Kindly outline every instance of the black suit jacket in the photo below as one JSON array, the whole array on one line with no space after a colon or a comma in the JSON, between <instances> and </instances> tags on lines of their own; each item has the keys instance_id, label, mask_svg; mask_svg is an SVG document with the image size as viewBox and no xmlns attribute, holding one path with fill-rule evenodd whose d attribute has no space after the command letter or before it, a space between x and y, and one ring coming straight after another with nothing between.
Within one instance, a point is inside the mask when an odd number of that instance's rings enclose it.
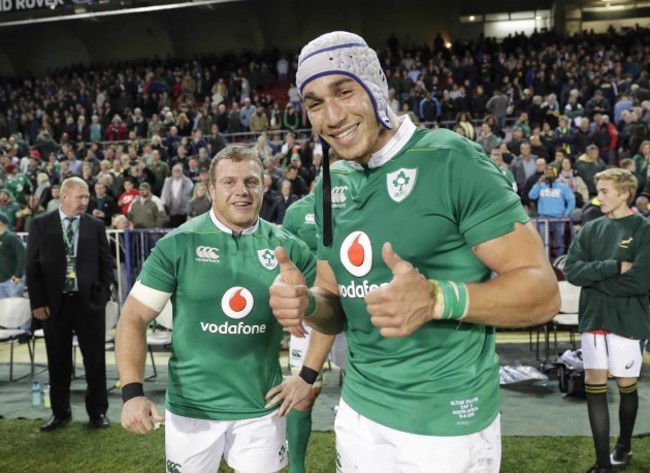
<instances>
[{"instance_id":1,"label":"black suit jacket","mask_svg":"<svg viewBox=\"0 0 650 473\"><path fill-rule=\"evenodd\" d=\"M60 309L66 273L66 252L59 209L36 217L31 223L26 254L26 276L30 301L32 309L49 306L51 315L55 320ZM113 269L111 252L106 236L104 222L84 213L80 217L77 253L77 283L84 311L102 314L110 295L110 288L113 278Z\"/></svg>"}]
</instances>

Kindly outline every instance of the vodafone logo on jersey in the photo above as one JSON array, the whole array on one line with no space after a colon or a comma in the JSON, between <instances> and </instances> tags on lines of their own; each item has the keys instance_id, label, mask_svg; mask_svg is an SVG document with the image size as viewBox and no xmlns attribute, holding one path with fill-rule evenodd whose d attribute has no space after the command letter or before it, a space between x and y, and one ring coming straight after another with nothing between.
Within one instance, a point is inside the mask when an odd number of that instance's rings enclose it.
<instances>
[{"instance_id":1,"label":"vodafone logo on jersey","mask_svg":"<svg viewBox=\"0 0 650 473\"><path fill-rule=\"evenodd\" d=\"M229 317L233 319L241 319L249 315L253 308L254 304L253 296L249 290L240 286L236 286L227 290L222 298L221 305L223 312Z\"/></svg>"},{"instance_id":2,"label":"vodafone logo on jersey","mask_svg":"<svg viewBox=\"0 0 650 473\"><path fill-rule=\"evenodd\" d=\"M227 290L223 296L221 302L221 307L225 315L231 319L242 319L251 313L254 305L254 301L252 293L246 288L240 286L236 286ZM209 321L201 321L200 326L202 331L215 335L253 335L266 333L266 324L248 324L243 321L233 322L227 320L220 324Z\"/></svg>"},{"instance_id":3,"label":"vodafone logo on jersey","mask_svg":"<svg viewBox=\"0 0 650 473\"><path fill-rule=\"evenodd\" d=\"M356 231L349 234L343 241L340 248L340 258L343 265L349 273L356 277L364 277L369 273L372 267L372 259L373 255L371 242L367 234L361 231Z\"/></svg>"}]
</instances>

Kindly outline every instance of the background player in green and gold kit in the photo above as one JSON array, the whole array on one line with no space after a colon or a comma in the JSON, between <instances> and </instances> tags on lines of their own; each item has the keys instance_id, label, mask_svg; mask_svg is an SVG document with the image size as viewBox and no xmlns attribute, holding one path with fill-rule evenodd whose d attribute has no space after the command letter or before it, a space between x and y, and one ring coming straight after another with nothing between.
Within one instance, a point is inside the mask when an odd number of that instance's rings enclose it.
<instances>
[{"instance_id":1,"label":"background player in green and gold kit","mask_svg":"<svg viewBox=\"0 0 650 473\"><path fill-rule=\"evenodd\" d=\"M293 326L306 321L317 330L332 334L345 326L349 347L345 382L335 423L338 471L384 473L438 471L449 473L498 472L500 459L498 360L494 349L494 326L528 326L549 320L559 309L558 286L538 235L525 214L514 191L479 146L448 131L417 129L408 118L397 118L387 106L388 88L376 54L359 36L344 31L321 35L302 49L296 78L311 122L318 134L342 158L331 168L332 242L319 245L316 283L309 290L298 269L282 249L275 250L282 272L271 288L271 306L282 325ZM291 378L270 393L272 403L284 399L279 413L289 411L305 391L301 378ZM321 206L325 181L316 191L317 230L328 240L328 221ZM311 345L305 363L312 363Z\"/></svg>"},{"instance_id":2,"label":"background player in green and gold kit","mask_svg":"<svg viewBox=\"0 0 650 473\"><path fill-rule=\"evenodd\" d=\"M126 303L118 326L116 354L124 401L122 425L134 433L147 433L160 418L154 405L144 396L142 385L146 351L144 330L171 298L173 308L173 332L165 415L167 462L178 465L181 471L212 472L217 470L222 455L235 471L256 472L276 472L286 464L285 430L284 421L265 405L265 393L282 379L279 361L279 346L283 331L269 308L269 287L280 270L272 249L281 246L308 276L313 278L316 260L307 246L284 230L258 218L262 195L262 165L256 155L245 147L231 146L218 153L211 163L209 188L213 203L211 211L186 223L160 241L147 260Z\"/></svg>"},{"instance_id":3,"label":"background player in green and gold kit","mask_svg":"<svg viewBox=\"0 0 650 473\"><path fill-rule=\"evenodd\" d=\"M585 371L585 386L589 419L596 453L596 463L588 472L593 473L607 472L628 464L632 459L631 439L638 408L637 380L642 364L642 341L650 338L650 303L648 297L650 289L650 222L630 209L637 187L637 180L629 171L622 169L609 169L596 174L595 179L601 209L606 215L588 223L581 229L570 248L564 269L569 282L581 287L579 328L582 333L582 348ZM609 413L607 397L608 372L616 377L620 395L619 421L620 432L616 447L610 458L609 435Z\"/></svg>"}]
</instances>

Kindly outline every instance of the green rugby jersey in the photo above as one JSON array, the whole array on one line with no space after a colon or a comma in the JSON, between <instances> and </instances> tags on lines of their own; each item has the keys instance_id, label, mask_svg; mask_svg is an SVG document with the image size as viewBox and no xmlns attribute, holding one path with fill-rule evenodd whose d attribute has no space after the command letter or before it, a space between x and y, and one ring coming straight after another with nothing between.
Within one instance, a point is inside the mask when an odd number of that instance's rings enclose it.
<instances>
[{"instance_id":1,"label":"green rugby jersey","mask_svg":"<svg viewBox=\"0 0 650 473\"><path fill-rule=\"evenodd\" d=\"M139 277L143 285L172 294L173 314L172 354L169 361L169 376L165 406L170 412L187 417L220 420L233 420L262 416L278 408L265 409L264 394L282 381L279 359L279 348L283 330L273 315L269 305L269 288L279 271L279 266L272 249L283 246L292 260L311 283L315 275L315 259L307 245L277 226L259 219L259 224L235 237L224 225L214 222L211 211L184 224L159 241L145 263Z\"/></svg>"},{"instance_id":2,"label":"green rugby jersey","mask_svg":"<svg viewBox=\"0 0 650 473\"><path fill-rule=\"evenodd\" d=\"M314 210L315 202L315 196L313 193L305 196L290 206L287 210L283 222L282 227L294 235L307 244L312 252L316 253L317 248L316 229Z\"/></svg>"},{"instance_id":3,"label":"green rugby jersey","mask_svg":"<svg viewBox=\"0 0 650 473\"><path fill-rule=\"evenodd\" d=\"M495 352L495 332L493 327L456 321L431 321L406 338L386 338L371 324L364 297L369 290L391 281L392 274L381 258L383 242L390 242L397 254L414 265L426 278L466 282L481 282L491 278L491 272L472 252L471 247L511 232L516 222L526 223L528 219L518 197L506 179L478 145L447 130L416 130L410 121L404 121L397 133L382 151L385 158L372 157L370 167L338 160L332 168L333 245L329 247L322 246L322 210L320 204L315 207L318 233L318 258L327 260L334 272L346 318L346 336L349 344L347 374L341 397L357 412L383 425L402 431L425 435L451 436L475 433L489 425L499 413L498 357ZM321 202L322 189L319 185L315 201Z\"/></svg>"}]
</instances>

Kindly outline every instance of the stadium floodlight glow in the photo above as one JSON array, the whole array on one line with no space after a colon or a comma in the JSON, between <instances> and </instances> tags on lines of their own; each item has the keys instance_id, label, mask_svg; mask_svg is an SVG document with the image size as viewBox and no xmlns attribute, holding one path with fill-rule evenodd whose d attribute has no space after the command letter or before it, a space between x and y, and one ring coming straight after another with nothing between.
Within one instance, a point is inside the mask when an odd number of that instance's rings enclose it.
<instances>
[{"instance_id":1,"label":"stadium floodlight glow","mask_svg":"<svg viewBox=\"0 0 650 473\"><path fill-rule=\"evenodd\" d=\"M192 8L222 3L231 3L246 0L193 0L189 1L176 3L142 7L127 8L115 10L92 12L87 12L40 18L4 22L0 22L0 27L20 26L62 21L86 19L92 19L120 15L141 13L154 12L184 8Z\"/></svg>"}]
</instances>

